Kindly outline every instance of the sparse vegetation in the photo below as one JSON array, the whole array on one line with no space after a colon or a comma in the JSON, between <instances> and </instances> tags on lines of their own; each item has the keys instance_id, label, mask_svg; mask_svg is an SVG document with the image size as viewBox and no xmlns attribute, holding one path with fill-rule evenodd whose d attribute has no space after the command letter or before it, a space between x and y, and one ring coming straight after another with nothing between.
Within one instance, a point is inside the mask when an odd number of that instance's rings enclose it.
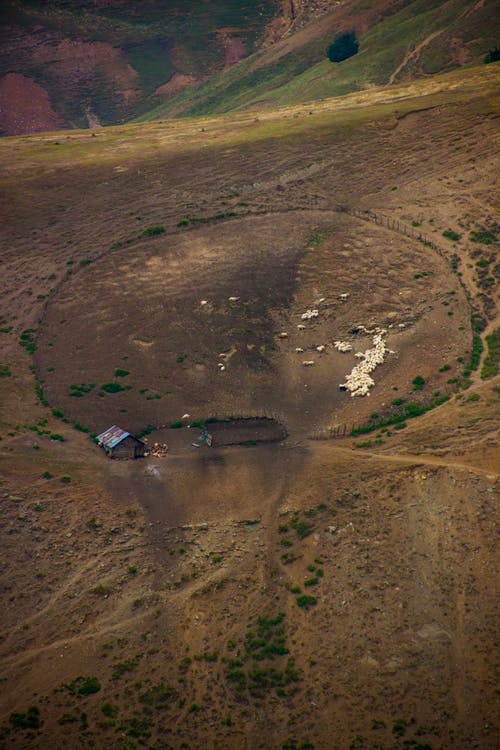
<instances>
[{"instance_id":1,"label":"sparse vegetation","mask_svg":"<svg viewBox=\"0 0 500 750\"><path fill-rule=\"evenodd\" d=\"M15 712L10 714L9 720L13 728L20 729L39 729L41 725L40 712L38 706L32 706L25 712Z\"/></svg>"},{"instance_id":2,"label":"sparse vegetation","mask_svg":"<svg viewBox=\"0 0 500 750\"><path fill-rule=\"evenodd\" d=\"M482 365L480 374L482 379L493 377L498 374L500 362L500 327L491 334L486 336L486 342L488 347L488 351Z\"/></svg>"},{"instance_id":3,"label":"sparse vegetation","mask_svg":"<svg viewBox=\"0 0 500 750\"><path fill-rule=\"evenodd\" d=\"M453 241L459 241L461 236L455 231L451 229L446 229L448 230L443 231L442 236L449 239Z\"/></svg>"},{"instance_id":4,"label":"sparse vegetation","mask_svg":"<svg viewBox=\"0 0 500 750\"><path fill-rule=\"evenodd\" d=\"M139 237L143 238L146 237L152 237L160 235L165 233L165 227L161 225L155 225L157 226L147 227L140 233Z\"/></svg>"}]
</instances>

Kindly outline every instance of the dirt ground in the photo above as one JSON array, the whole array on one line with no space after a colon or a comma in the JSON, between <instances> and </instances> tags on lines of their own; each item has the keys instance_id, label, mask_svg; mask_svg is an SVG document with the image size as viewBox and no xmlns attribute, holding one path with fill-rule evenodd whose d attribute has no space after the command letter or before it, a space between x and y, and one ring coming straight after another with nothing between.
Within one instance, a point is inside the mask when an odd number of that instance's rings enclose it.
<instances>
[{"instance_id":1,"label":"dirt ground","mask_svg":"<svg viewBox=\"0 0 500 750\"><path fill-rule=\"evenodd\" d=\"M2 681L0 747L10 748L184 748L362 750L493 750L497 710L494 675L496 577L494 547L498 485L498 378L480 379L480 369L471 369L472 314L486 325L481 335L498 328L494 246L472 242L470 231L497 231L493 204L495 130L491 71L471 96L470 81L440 94L414 84L394 102L392 88L344 110L323 101L317 113L287 110L255 123L255 116L119 127L96 132L4 139L1 209L6 218L2 237L1 362L10 371L0 378L0 522L4 555L0 574L3 608L0 654ZM169 426L212 417L277 417L290 433L280 444L198 448L191 446L200 429ZM169 444L167 456L134 461L110 461L87 434L113 424L135 431L156 427L146 439ZM389 354L373 373L375 384L368 398L353 398L338 388L373 336L352 331L360 326L385 328ZM331 426L362 425L393 414L400 401L427 404L439 393L449 400L405 425L354 437L327 439ZM358 217L354 210L370 209L388 220L380 225ZM401 227L419 229L439 250L404 234ZM338 353L334 340L350 341L352 352ZM139 236L154 225L166 228L155 237ZM318 309L318 318L302 321L306 309ZM442 236L451 228L460 238Z\"/></svg>"}]
</instances>

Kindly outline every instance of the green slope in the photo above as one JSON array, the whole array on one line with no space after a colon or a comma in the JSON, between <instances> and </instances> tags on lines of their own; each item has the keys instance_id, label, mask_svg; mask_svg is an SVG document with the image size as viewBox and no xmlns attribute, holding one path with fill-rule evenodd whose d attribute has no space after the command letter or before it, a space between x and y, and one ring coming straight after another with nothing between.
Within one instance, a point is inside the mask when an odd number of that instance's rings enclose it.
<instances>
[{"instance_id":1,"label":"green slope","mask_svg":"<svg viewBox=\"0 0 500 750\"><path fill-rule=\"evenodd\" d=\"M268 61L269 54L256 53L228 71L214 76L194 89L184 90L167 102L151 110L144 119L177 114L192 116L230 111L258 104L281 105L310 101L327 96L339 95L368 87L453 69L461 65L480 61L488 49L496 45L495 0L485 0L483 5L465 0L447 0L439 2L428 0L411 0L397 5L392 13L389 4L386 14L372 13L370 28L358 33L360 49L357 55L340 63L332 64L326 57L325 51L333 36L319 27L316 37L294 47L289 43L290 51L275 60ZM350 21L353 29L361 26L369 3L351 2Z\"/></svg>"}]
</instances>

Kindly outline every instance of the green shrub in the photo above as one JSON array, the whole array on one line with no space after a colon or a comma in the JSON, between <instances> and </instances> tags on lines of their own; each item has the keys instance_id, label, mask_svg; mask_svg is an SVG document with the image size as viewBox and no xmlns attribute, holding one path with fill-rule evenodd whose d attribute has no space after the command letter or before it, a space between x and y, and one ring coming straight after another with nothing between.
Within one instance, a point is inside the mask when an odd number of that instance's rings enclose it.
<instances>
[{"instance_id":1,"label":"green shrub","mask_svg":"<svg viewBox=\"0 0 500 750\"><path fill-rule=\"evenodd\" d=\"M447 238L453 241L457 241L460 240L460 235L456 232L454 230L448 229L444 231L443 231L442 235L446 238Z\"/></svg>"},{"instance_id":2,"label":"green shrub","mask_svg":"<svg viewBox=\"0 0 500 750\"><path fill-rule=\"evenodd\" d=\"M181 420L176 420L170 424L170 428L173 429L178 429L183 427L184 425L183 421Z\"/></svg>"},{"instance_id":3,"label":"green shrub","mask_svg":"<svg viewBox=\"0 0 500 750\"><path fill-rule=\"evenodd\" d=\"M109 701L102 704L101 710L104 715L109 718L113 718L117 715L119 711L118 706L114 705Z\"/></svg>"},{"instance_id":4,"label":"green shrub","mask_svg":"<svg viewBox=\"0 0 500 750\"><path fill-rule=\"evenodd\" d=\"M62 725L71 723L75 723L78 721L78 717L74 714L68 713L64 713L58 720L58 724Z\"/></svg>"},{"instance_id":5,"label":"green shrub","mask_svg":"<svg viewBox=\"0 0 500 750\"><path fill-rule=\"evenodd\" d=\"M486 336L486 340L488 348L488 353L484 360L480 375L482 379L492 377L498 374L500 362L500 328L498 328L491 335Z\"/></svg>"},{"instance_id":6,"label":"green shrub","mask_svg":"<svg viewBox=\"0 0 500 750\"><path fill-rule=\"evenodd\" d=\"M479 365L481 356L483 349L483 344L480 335L474 333L473 338L472 351L470 355L469 365L469 369L473 370L477 370Z\"/></svg>"},{"instance_id":7,"label":"green shrub","mask_svg":"<svg viewBox=\"0 0 500 750\"><path fill-rule=\"evenodd\" d=\"M65 440L65 438L61 435L57 433L51 433L50 435L50 439L55 441L64 442Z\"/></svg>"},{"instance_id":8,"label":"green shrub","mask_svg":"<svg viewBox=\"0 0 500 750\"><path fill-rule=\"evenodd\" d=\"M424 385L426 381L425 380L422 376L418 375L413 379L412 383L415 391L416 390L422 390Z\"/></svg>"},{"instance_id":9,"label":"green shrub","mask_svg":"<svg viewBox=\"0 0 500 750\"><path fill-rule=\"evenodd\" d=\"M148 237L157 236L165 232L164 226L158 225L156 226L148 227L143 230L139 236L142 237Z\"/></svg>"},{"instance_id":10,"label":"green shrub","mask_svg":"<svg viewBox=\"0 0 500 750\"><path fill-rule=\"evenodd\" d=\"M20 345L27 350L28 353L32 354L36 349L36 344L34 336L36 329L30 328L23 331L20 336L19 341Z\"/></svg>"},{"instance_id":11,"label":"green shrub","mask_svg":"<svg viewBox=\"0 0 500 750\"><path fill-rule=\"evenodd\" d=\"M129 373L130 372L124 369L118 368L115 371L114 376L117 377L124 377L128 375Z\"/></svg>"},{"instance_id":12,"label":"green shrub","mask_svg":"<svg viewBox=\"0 0 500 750\"><path fill-rule=\"evenodd\" d=\"M304 580L304 586L308 587L313 586L318 584L318 577L315 576Z\"/></svg>"},{"instance_id":13,"label":"green shrub","mask_svg":"<svg viewBox=\"0 0 500 750\"><path fill-rule=\"evenodd\" d=\"M10 369L8 365L0 365L0 377L10 377L12 374Z\"/></svg>"},{"instance_id":14,"label":"green shrub","mask_svg":"<svg viewBox=\"0 0 500 750\"><path fill-rule=\"evenodd\" d=\"M490 49L486 55L483 60L484 64L488 64L500 60L500 46L497 45L495 48Z\"/></svg>"},{"instance_id":15,"label":"green shrub","mask_svg":"<svg viewBox=\"0 0 500 750\"><path fill-rule=\"evenodd\" d=\"M65 475L60 478L61 483L67 484L71 482L71 477L66 475Z\"/></svg>"},{"instance_id":16,"label":"green shrub","mask_svg":"<svg viewBox=\"0 0 500 750\"><path fill-rule=\"evenodd\" d=\"M115 681L121 678L122 675L132 670L136 667L138 662L137 658L133 658L125 661L117 663L113 665L113 671L111 677L111 679Z\"/></svg>"},{"instance_id":17,"label":"green shrub","mask_svg":"<svg viewBox=\"0 0 500 750\"><path fill-rule=\"evenodd\" d=\"M354 31L349 31L337 36L327 49L327 56L331 62L341 62L357 54L359 47L359 42L358 42Z\"/></svg>"},{"instance_id":18,"label":"green shrub","mask_svg":"<svg viewBox=\"0 0 500 750\"><path fill-rule=\"evenodd\" d=\"M483 244L489 245L495 243L497 239L496 234L492 232L485 230L480 230L471 232L469 237L470 241Z\"/></svg>"},{"instance_id":19,"label":"green shrub","mask_svg":"<svg viewBox=\"0 0 500 750\"><path fill-rule=\"evenodd\" d=\"M49 471L47 470L43 472L42 477L46 479L49 479L53 477L52 473Z\"/></svg>"},{"instance_id":20,"label":"green shrub","mask_svg":"<svg viewBox=\"0 0 500 750\"><path fill-rule=\"evenodd\" d=\"M27 713L18 712L12 713L8 719L14 728L31 729L37 729L41 726L39 707L33 706L28 708Z\"/></svg>"},{"instance_id":21,"label":"green shrub","mask_svg":"<svg viewBox=\"0 0 500 750\"><path fill-rule=\"evenodd\" d=\"M64 418L64 414L63 411L59 408L53 408L52 411L52 415L57 418Z\"/></svg>"},{"instance_id":22,"label":"green shrub","mask_svg":"<svg viewBox=\"0 0 500 750\"><path fill-rule=\"evenodd\" d=\"M115 393L126 390L125 389L125 387L120 384L121 383L113 382L109 382L102 385L101 386L101 390L107 393Z\"/></svg>"},{"instance_id":23,"label":"green shrub","mask_svg":"<svg viewBox=\"0 0 500 750\"><path fill-rule=\"evenodd\" d=\"M317 601L316 597L309 595L302 595L297 597L296 601L298 606L307 610L311 607L316 605Z\"/></svg>"},{"instance_id":24,"label":"green shrub","mask_svg":"<svg viewBox=\"0 0 500 750\"><path fill-rule=\"evenodd\" d=\"M84 433L89 433L89 428L85 426L78 422L75 422L73 426L76 429Z\"/></svg>"},{"instance_id":25,"label":"green shrub","mask_svg":"<svg viewBox=\"0 0 500 750\"><path fill-rule=\"evenodd\" d=\"M301 539L306 537L311 534L315 527L311 523L301 520L300 520L298 516L294 516L291 520L290 525L295 531L297 535Z\"/></svg>"},{"instance_id":26,"label":"green shrub","mask_svg":"<svg viewBox=\"0 0 500 750\"><path fill-rule=\"evenodd\" d=\"M79 676L70 683L64 685L63 687L67 689L70 694L76 696L86 696L97 693L102 689L99 680L94 676Z\"/></svg>"}]
</instances>

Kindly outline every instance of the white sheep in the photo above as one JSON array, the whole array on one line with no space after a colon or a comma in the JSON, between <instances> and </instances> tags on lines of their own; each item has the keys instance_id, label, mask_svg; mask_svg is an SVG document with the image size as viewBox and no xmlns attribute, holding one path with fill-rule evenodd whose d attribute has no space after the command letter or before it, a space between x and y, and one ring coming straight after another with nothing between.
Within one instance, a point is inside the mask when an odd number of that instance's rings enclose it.
<instances>
[{"instance_id":1,"label":"white sheep","mask_svg":"<svg viewBox=\"0 0 500 750\"><path fill-rule=\"evenodd\" d=\"M334 347L340 352L348 352L352 351L352 345L349 343L338 340L334 342Z\"/></svg>"},{"instance_id":2,"label":"white sheep","mask_svg":"<svg viewBox=\"0 0 500 750\"><path fill-rule=\"evenodd\" d=\"M346 376L346 382L340 386L343 389L349 390L352 396L362 396L369 395L369 389L375 384L369 373L371 373L377 366L383 362L387 351L385 342L380 332L373 337L373 348L367 349L364 353L358 352L355 356L362 358L361 362L353 368L350 374Z\"/></svg>"},{"instance_id":3,"label":"white sheep","mask_svg":"<svg viewBox=\"0 0 500 750\"><path fill-rule=\"evenodd\" d=\"M306 360L305 362L304 360L302 364L307 367L313 366L315 364L314 361L315 360Z\"/></svg>"},{"instance_id":4,"label":"white sheep","mask_svg":"<svg viewBox=\"0 0 500 750\"><path fill-rule=\"evenodd\" d=\"M303 353L304 351L304 349L300 347L296 347L295 350L296 353Z\"/></svg>"},{"instance_id":5,"label":"white sheep","mask_svg":"<svg viewBox=\"0 0 500 750\"><path fill-rule=\"evenodd\" d=\"M316 350L321 353L325 351L326 347L325 345L320 345L316 347Z\"/></svg>"},{"instance_id":6,"label":"white sheep","mask_svg":"<svg viewBox=\"0 0 500 750\"><path fill-rule=\"evenodd\" d=\"M309 309L301 315L301 319L304 320L309 320L318 317L319 313L320 312L316 309Z\"/></svg>"}]
</instances>

